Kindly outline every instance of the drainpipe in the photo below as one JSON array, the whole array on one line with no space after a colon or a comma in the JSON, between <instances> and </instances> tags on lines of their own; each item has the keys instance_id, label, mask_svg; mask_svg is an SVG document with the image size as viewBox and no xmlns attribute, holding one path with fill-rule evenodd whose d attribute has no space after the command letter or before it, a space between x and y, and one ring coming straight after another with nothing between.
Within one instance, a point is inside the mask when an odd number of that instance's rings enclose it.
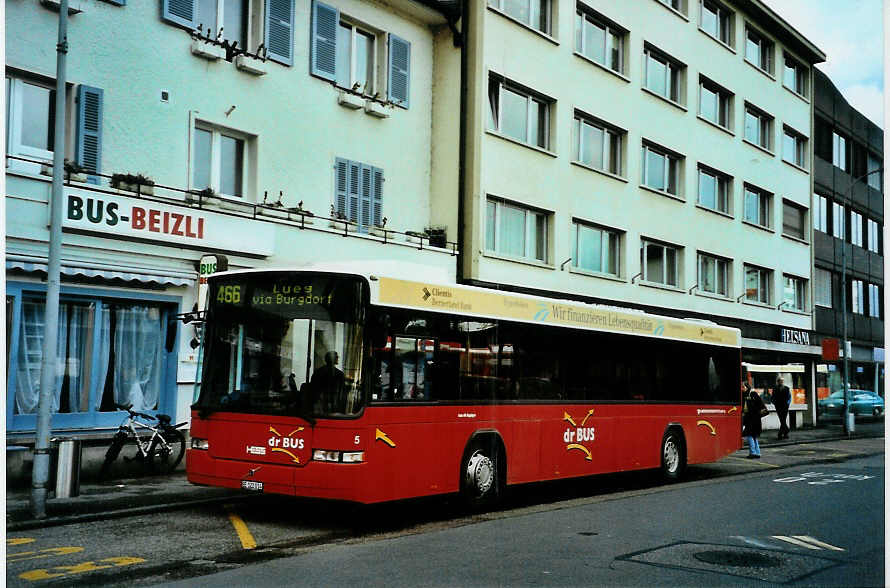
<instances>
[{"instance_id":1,"label":"drainpipe","mask_svg":"<svg viewBox=\"0 0 890 588\"><path fill-rule=\"evenodd\" d=\"M35 519L46 518L47 483L49 476L51 407L57 370L59 363L57 356L60 276L61 235L66 116L66 63L68 47L67 32L68 0L60 0L57 53L56 90L52 188L49 204L51 217L50 224L44 335L32 480L31 509Z\"/></svg>"},{"instance_id":2,"label":"drainpipe","mask_svg":"<svg viewBox=\"0 0 890 588\"><path fill-rule=\"evenodd\" d=\"M466 171L466 149L468 94L468 62L467 47L470 0L462 0L461 11L460 46L461 51L460 64L460 100L459 155L458 188L458 215L457 232L458 250L456 274L456 281L461 284L464 279L464 265L466 257L466 245L465 216L467 191L465 187Z\"/></svg>"}]
</instances>

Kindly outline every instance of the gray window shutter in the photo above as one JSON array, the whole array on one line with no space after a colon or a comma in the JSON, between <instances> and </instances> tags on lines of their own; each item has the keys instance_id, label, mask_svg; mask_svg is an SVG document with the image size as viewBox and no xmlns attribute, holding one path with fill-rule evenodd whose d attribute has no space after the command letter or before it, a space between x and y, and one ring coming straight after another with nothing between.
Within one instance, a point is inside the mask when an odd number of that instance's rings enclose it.
<instances>
[{"instance_id":1,"label":"gray window shutter","mask_svg":"<svg viewBox=\"0 0 890 588\"><path fill-rule=\"evenodd\" d=\"M348 165L347 204L348 211L347 219L353 222L359 223L360 191L360 186L361 164L349 160Z\"/></svg>"},{"instance_id":2,"label":"gray window shutter","mask_svg":"<svg viewBox=\"0 0 890 588\"><path fill-rule=\"evenodd\" d=\"M390 33L388 52L388 100L396 105L407 109L409 105L410 61L410 43Z\"/></svg>"},{"instance_id":3,"label":"gray window shutter","mask_svg":"<svg viewBox=\"0 0 890 588\"><path fill-rule=\"evenodd\" d=\"M361 169L360 212L360 224L366 227L371 224L371 204L372 182L371 178L372 174L372 167L362 164Z\"/></svg>"},{"instance_id":4,"label":"gray window shutter","mask_svg":"<svg viewBox=\"0 0 890 588\"><path fill-rule=\"evenodd\" d=\"M313 1L312 10L311 55L311 73L333 82L336 78L336 38L339 21L339 13L337 9L317 1Z\"/></svg>"},{"instance_id":5,"label":"gray window shutter","mask_svg":"<svg viewBox=\"0 0 890 588\"><path fill-rule=\"evenodd\" d=\"M373 167L371 173L372 186L371 189L372 223L379 227L382 219L382 200L383 176L383 170L379 168Z\"/></svg>"},{"instance_id":6,"label":"gray window shutter","mask_svg":"<svg viewBox=\"0 0 890 588\"><path fill-rule=\"evenodd\" d=\"M101 173L101 151L103 107L103 90L95 87L80 85L77 92L77 114L75 148L75 162L94 174ZM98 178L94 176L90 178L90 183L98 183Z\"/></svg>"},{"instance_id":7,"label":"gray window shutter","mask_svg":"<svg viewBox=\"0 0 890 588\"><path fill-rule=\"evenodd\" d=\"M286 65L293 65L293 40L294 0L266 0L265 9L265 42L269 58Z\"/></svg>"},{"instance_id":8,"label":"gray window shutter","mask_svg":"<svg viewBox=\"0 0 890 588\"><path fill-rule=\"evenodd\" d=\"M337 157L335 165L336 183L335 195L336 199L336 212L347 217L348 189L348 177L349 161Z\"/></svg>"},{"instance_id":9,"label":"gray window shutter","mask_svg":"<svg viewBox=\"0 0 890 588\"><path fill-rule=\"evenodd\" d=\"M195 21L197 12L196 5L197 0L162 0L162 18L172 23L184 26L190 28L196 28L197 24Z\"/></svg>"}]
</instances>

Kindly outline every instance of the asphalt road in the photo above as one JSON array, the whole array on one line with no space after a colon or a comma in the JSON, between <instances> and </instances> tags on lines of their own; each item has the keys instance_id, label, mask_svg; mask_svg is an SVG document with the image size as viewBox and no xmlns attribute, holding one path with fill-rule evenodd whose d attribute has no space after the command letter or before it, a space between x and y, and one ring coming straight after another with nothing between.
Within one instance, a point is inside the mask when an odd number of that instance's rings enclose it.
<instances>
[{"instance_id":1,"label":"asphalt road","mask_svg":"<svg viewBox=\"0 0 890 588\"><path fill-rule=\"evenodd\" d=\"M565 584L632 585L662 583L678 585L751 584L753 580L835 585L883 585L883 456L855 460L855 456L882 450L883 439L774 447L763 460L746 460L739 454L689 471L689 482L664 487L649 473L618 474L562 483L524 486L513 492L508 502L495 513L467 514L454 500L438 499L361 508L345 504L260 496L230 504L25 531L7 536L7 583L11 586L86 584L116 586L151 585L183 579L181 585L417 585L497 585ZM841 550L832 549L799 537L808 537Z\"/></svg>"}]
</instances>

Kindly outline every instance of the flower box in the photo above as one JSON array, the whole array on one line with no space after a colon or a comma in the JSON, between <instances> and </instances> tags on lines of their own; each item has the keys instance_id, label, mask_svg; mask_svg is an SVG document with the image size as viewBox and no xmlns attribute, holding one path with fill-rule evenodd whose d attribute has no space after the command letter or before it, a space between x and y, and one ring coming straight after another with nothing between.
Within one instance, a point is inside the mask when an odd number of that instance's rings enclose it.
<instances>
[{"instance_id":1,"label":"flower box","mask_svg":"<svg viewBox=\"0 0 890 588\"><path fill-rule=\"evenodd\" d=\"M154 185L138 184L132 184L124 182L120 182L116 187L120 192L132 192L144 195L154 195Z\"/></svg>"},{"instance_id":2,"label":"flower box","mask_svg":"<svg viewBox=\"0 0 890 588\"><path fill-rule=\"evenodd\" d=\"M364 110L366 114L373 116L377 118L388 118L390 115L384 108L381 104L372 100L366 100L364 104Z\"/></svg>"},{"instance_id":3,"label":"flower box","mask_svg":"<svg viewBox=\"0 0 890 588\"><path fill-rule=\"evenodd\" d=\"M341 90L338 94L338 104L347 108L354 110L360 109L364 106L364 102L363 98L357 95L345 92Z\"/></svg>"},{"instance_id":4,"label":"flower box","mask_svg":"<svg viewBox=\"0 0 890 588\"><path fill-rule=\"evenodd\" d=\"M268 68L265 62L252 56L241 54L235 57L234 62L237 69L257 76L261 76L268 73Z\"/></svg>"},{"instance_id":5,"label":"flower box","mask_svg":"<svg viewBox=\"0 0 890 588\"><path fill-rule=\"evenodd\" d=\"M330 227L340 232L351 232L356 230L357 223L351 221L345 220L336 220L332 219L330 222Z\"/></svg>"},{"instance_id":6,"label":"flower box","mask_svg":"<svg viewBox=\"0 0 890 588\"><path fill-rule=\"evenodd\" d=\"M194 39L191 44L191 53L197 56L213 61L220 59L224 59L226 56L226 51L224 47L210 43L200 39Z\"/></svg>"}]
</instances>

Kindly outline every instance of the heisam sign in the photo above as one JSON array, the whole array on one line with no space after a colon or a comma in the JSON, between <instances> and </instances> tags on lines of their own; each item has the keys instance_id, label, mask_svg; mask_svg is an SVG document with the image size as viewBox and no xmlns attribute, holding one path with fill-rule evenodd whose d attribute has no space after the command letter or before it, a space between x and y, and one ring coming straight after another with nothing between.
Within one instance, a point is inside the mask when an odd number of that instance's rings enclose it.
<instances>
[{"instance_id":1,"label":"heisam sign","mask_svg":"<svg viewBox=\"0 0 890 588\"><path fill-rule=\"evenodd\" d=\"M780 330L781 342L784 343L794 344L808 346L810 345L810 332L793 329L783 328Z\"/></svg>"},{"instance_id":2,"label":"heisam sign","mask_svg":"<svg viewBox=\"0 0 890 588\"><path fill-rule=\"evenodd\" d=\"M168 245L193 248L227 250L260 255L270 255L273 250L273 236L271 231L249 231L250 219L144 200L113 194L66 188L63 200L63 228L100 233L110 238L131 238L156 242ZM245 238L248 231L251 238Z\"/></svg>"}]
</instances>

